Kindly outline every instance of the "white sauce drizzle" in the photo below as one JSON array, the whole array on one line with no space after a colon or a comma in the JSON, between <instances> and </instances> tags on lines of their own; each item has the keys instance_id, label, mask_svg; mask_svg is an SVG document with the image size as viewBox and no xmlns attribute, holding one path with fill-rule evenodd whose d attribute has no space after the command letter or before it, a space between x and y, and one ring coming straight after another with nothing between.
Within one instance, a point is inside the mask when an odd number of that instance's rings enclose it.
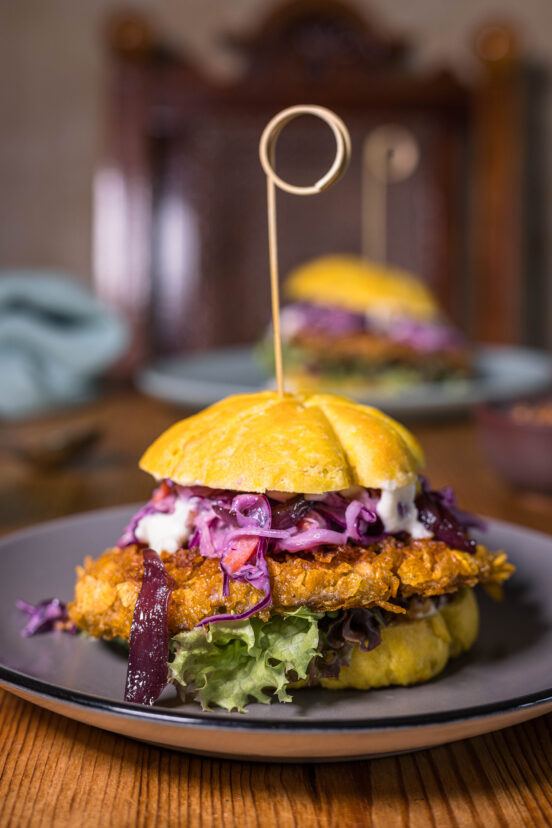
<instances>
[{"instance_id":1,"label":"white sauce drizzle","mask_svg":"<svg viewBox=\"0 0 552 828\"><path fill-rule=\"evenodd\" d=\"M432 537L432 533L419 521L417 509L414 500L416 492L416 481L406 486L394 488L382 488L381 495L376 507L376 511L382 521L386 532L391 533L407 532L415 539Z\"/></svg>"},{"instance_id":2,"label":"white sauce drizzle","mask_svg":"<svg viewBox=\"0 0 552 828\"><path fill-rule=\"evenodd\" d=\"M304 318L302 313L296 308L290 305L282 308L280 312L280 327L282 336L284 340L291 340L304 326Z\"/></svg>"},{"instance_id":3,"label":"white sauce drizzle","mask_svg":"<svg viewBox=\"0 0 552 828\"><path fill-rule=\"evenodd\" d=\"M135 531L137 539L159 553L163 551L173 554L184 544L188 541L191 529L196 513L197 498L191 498L187 500L176 499L174 513L158 513L144 516L139 522Z\"/></svg>"}]
</instances>

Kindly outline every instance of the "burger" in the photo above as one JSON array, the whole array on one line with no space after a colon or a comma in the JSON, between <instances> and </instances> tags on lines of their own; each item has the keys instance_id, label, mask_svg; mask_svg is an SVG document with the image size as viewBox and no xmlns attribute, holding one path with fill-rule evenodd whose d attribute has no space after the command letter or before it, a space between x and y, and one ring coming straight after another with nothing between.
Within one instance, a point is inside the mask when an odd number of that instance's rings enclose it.
<instances>
[{"instance_id":1,"label":"burger","mask_svg":"<svg viewBox=\"0 0 552 828\"><path fill-rule=\"evenodd\" d=\"M146 451L139 464L158 481L151 500L135 514L116 546L78 568L74 600L69 606L70 619L84 632L102 639L122 639L129 644L126 700L152 704L170 681L184 699L196 700L206 709L244 710L249 702L290 701L290 692L303 685L362 690L427 681L443 669L449 659L471 648L478 634L478 610L473 588L479 583L496 593L513 570L503 552L492 552L470 536L478 521L456 507L451 490L434 491L420 474L424 461L420 445L406 428L379 411L331 394L297 395L269 391L230 397L168 428Z\"/></svg>"},{"instance_id":2,"label":"burger","mask_svg":"<svg viewBox=\"0 0 552 828\"><path fill-rule=\"evenodd\" d=\"M281 311L281 325L286 372L290 386L297 390L319 390L323 388L359 394L367 390L396 390L422 382L440 382L467 378L470 372L470 356L464 337L445 317L429 289L413 274L350 256L326 256L303 264L290 274L284 286L289 303ZM270 367L270 335L261 351L264 362Z\"/></svg>"}]
</instances>

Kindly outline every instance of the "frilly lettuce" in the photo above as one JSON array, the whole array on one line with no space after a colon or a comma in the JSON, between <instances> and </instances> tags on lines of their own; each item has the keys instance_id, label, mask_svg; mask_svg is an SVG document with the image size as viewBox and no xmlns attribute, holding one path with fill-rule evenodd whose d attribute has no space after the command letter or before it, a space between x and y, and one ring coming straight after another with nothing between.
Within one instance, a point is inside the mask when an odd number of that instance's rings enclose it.
<instances>
[{"instance_id":1,"label":"frilly lettuce","mask_svg":"<svg viewBox=\"0 0 552 828\"><path fill-rule=\"evenodd\" d=\"M286 689L290 681L307 678L307 671L312 660L316 655L319 642L318 621L322 616L303 607L293 612L273 616L266 622L258 618L210 624L174 636L170 645L174 656L170 666L170 679L182 688L181 695L197 700L207 710L216 705L230 711L236 709L242 713L251 698L263 703L270 703L268 692L272 692L280 702L292 701Z\"/></svg>"}]
</instances>

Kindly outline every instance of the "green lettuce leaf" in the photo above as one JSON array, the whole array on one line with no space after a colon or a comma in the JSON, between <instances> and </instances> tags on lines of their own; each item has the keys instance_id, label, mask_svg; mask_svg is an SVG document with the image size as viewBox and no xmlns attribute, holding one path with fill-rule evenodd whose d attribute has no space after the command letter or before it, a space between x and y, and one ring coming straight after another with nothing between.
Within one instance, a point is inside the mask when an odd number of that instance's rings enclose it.
<instances>
[{"instance_id":1,"label":"green lettuce leaf","mask_svg":"<svg viewBox=\"0 0 552 828\"><path fill-rule=\"evenodd\" d=\"M183 688L182 695L199 701L204 709L209 709L214 705L227 709L243 712L250 697L262 703L270 703L268 692L274 693L281 702L292 701L287 689L289 682L306 678L309 665L317 653L319 641L318 621L322 616L303 607L293 612L272 616L267 622L257 618L231 622L219 622L174 636L170 645L174 658L170 665L170 679Z\"/></svg>"}]
</instances>

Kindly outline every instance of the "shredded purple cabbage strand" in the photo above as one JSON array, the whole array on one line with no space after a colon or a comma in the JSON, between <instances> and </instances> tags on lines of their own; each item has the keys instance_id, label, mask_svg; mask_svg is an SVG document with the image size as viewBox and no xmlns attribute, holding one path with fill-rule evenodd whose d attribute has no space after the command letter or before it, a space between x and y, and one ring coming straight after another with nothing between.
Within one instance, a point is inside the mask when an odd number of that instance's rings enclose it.
<instances>
[{"instance_id":1,"label":"shredded purple cabbage strand","mask_svg":"<svg viewBox=\"0 0 552 828\"><path fill-rule=\"evenodd\" d=\"M447 487L440 491L431 490L426 479L421 477L421 489L415 500L420 522L430 531L436 539L444 542L452 548L471 553L476 551L476 543L469 535L469 530L473 528L485 530L485 523L478 518L457 508L454 494L451 488Z\"/></svg>"},{"instance_id":2,"label":"shredded purple cabbage strand","mask_svg":"<svg viewBox=\"0 0 552 828\"><path fill-rule=\"evenodd\" d=\"M363 332L380 333L399 343L405 344L421 352L428 353L444 350L453 350L463 346L465 342L463 335L445 320L420 321L406 316L381 317L349 311L342 308L305 303L297 303L283 308L282 319L285 328L286 316L290 319L294 330L308 331L332 337L339 337Z\"/></svg>"},{"instance_id":3,"label":"shredded purple cabbage strand","mask_svg":"<svg viewBox=\"0 0 552 828\"><path fill-rule=\"evenodd\" d=\"M72 634L76 634L76 627L70 620L67 610L67 605L57 598L52 598L41 601L36 605L30 604L20 599L16 603L17 608L24 612L30 617L25 627L21 630L21 636L28 637L36 634L60 630Z\"/></svg>"}]
</instances>

